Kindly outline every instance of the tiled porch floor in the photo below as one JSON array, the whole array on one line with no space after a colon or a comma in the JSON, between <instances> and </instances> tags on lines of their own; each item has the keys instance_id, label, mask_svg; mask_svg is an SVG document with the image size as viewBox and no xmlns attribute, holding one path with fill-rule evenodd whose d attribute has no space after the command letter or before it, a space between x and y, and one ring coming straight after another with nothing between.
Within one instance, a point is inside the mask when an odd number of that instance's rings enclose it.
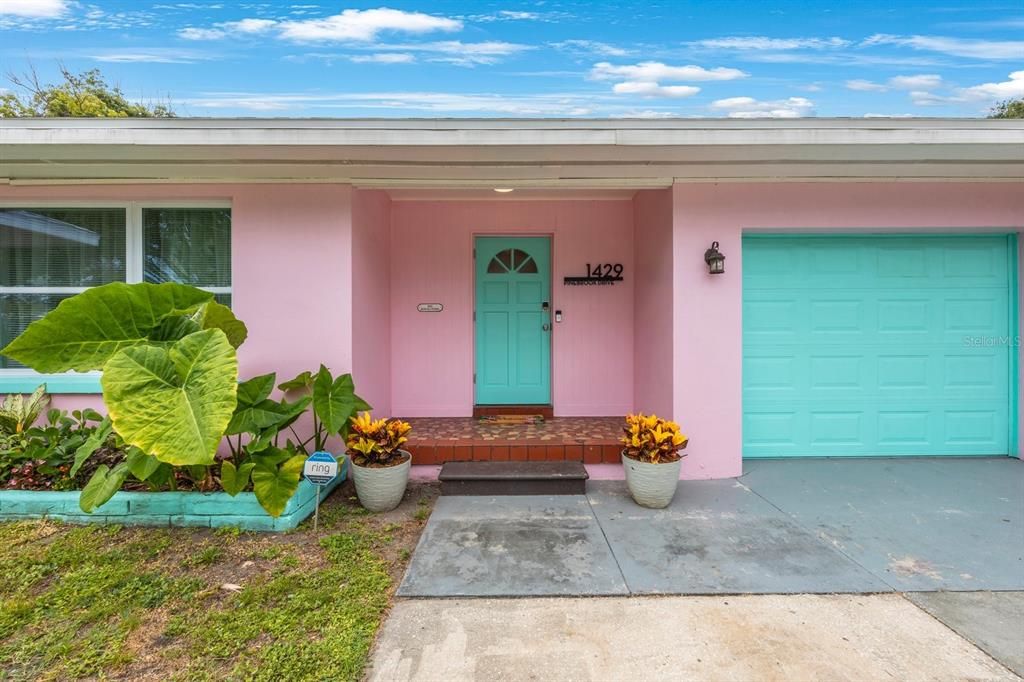
<instances>
[{"instance_id":1,"label":"tiled porch floor","mask_svg":"<svg viewBox=\"0 0 1024 682\"><path fill-rule=\"evenodd\" d=\"M439 464L449 461L516 461L565 460L589 463L615 463L620 461L621 447L619 443L623 421L622 417L559 417L539 423L509 425L467 418L412 418L407 420L412 426L408 448L415 464Z\"/></svg>"}]
</instances>

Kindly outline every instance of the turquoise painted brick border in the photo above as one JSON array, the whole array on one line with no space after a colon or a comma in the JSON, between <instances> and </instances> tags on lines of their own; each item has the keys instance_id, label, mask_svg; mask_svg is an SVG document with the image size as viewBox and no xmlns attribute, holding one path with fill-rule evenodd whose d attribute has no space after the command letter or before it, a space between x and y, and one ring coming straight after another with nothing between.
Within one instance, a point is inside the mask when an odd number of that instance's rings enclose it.
<instances>
[{"instance_id":1,"label":"turquoise painted brick border","mask_svg":"<svg viewBox=\"0 0 1024 682\"><path fill-rule=\"evenodd\" d=\"M61 374L33 374L0 376L0 394L17 393L31 393L41 384L46 384L48 394L97 394L101 393L100 377L98 373L80 374L72 372Z\"/></svg>"},{"instance_id":2,"label":"turquoise painted brick border","mask_svg":"<svg viewBox=\"0 0 1024 682\"><path fill-rule=\"evenodd\" d=\"M70 523L167 527L237 527L243 530L262 531L284 531L293 529L314 512L316 493L324 500L348 475L348 460L346 456L341 462L341 472L331 485L319 489L306 481L302 481L297 492L288 503L282 515L276 519L266 514L252 493L242 493L233 498L225 493L169 492L118 492L104 505L91 514L83 513L79 506L79 491L58 492L42 491L0 491L0 521L45 518Z\"/></svg>"}]
</instances>

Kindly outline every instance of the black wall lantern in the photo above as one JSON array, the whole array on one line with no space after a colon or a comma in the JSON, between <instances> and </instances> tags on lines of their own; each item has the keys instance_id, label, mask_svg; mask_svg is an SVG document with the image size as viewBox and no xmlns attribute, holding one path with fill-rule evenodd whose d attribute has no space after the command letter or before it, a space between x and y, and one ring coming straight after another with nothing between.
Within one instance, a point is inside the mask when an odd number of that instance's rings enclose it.
<instances>
[{"instance_id":1,"label":"black wall lantern","mask_svg":"<svg viewBox=\"0 0 1024 682\"><path fill-rule=\"evenodd\" d=\"M711 275L724 273L724 264L725 256L718 250L719 246L719 241L714 241L709 249L705 250L704 259Z\"/></svg>"}]
</instances>

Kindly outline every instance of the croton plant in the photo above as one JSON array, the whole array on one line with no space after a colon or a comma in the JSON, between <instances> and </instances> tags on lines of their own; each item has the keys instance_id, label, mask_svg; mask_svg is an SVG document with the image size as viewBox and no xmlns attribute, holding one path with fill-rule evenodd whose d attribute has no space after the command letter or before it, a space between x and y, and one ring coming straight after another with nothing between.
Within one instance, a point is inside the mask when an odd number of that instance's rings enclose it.
<instances>
[{"instance_id":1,"label":"croton plant","mask_svg":"<svg viewBox=\"0 0 1024 682\"><path fill-rule=\"evenodd\" d=\"M639 461L653 463L664 463L678 461L682 456L681 451L687 447L688 438L680 432L680 426L675 422L663 419L654 415L635 414L626 416L625 435L622 440L626 456Z\"/></svg>"},{"instance_id":2,"label":"croton plant","mask_svg":"<svg viewBox=\"0 0 1024 682\"><path fill-rule=\"evenodd\" d=\"M369 412L364 412L352 418L346 442L353 463L360 466L394 466L404 462L401 446L408 441L407 435L411 430L410 424L398 419L380 419L374 420Z\"/></svg>"}]
</instances>

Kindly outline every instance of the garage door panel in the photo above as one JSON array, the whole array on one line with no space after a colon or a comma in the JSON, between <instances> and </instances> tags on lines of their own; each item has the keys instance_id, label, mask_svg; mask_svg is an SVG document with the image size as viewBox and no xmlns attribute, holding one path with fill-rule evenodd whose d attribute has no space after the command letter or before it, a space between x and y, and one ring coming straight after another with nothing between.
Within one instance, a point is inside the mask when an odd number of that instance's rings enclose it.
<instances>
[{"instance_id":1,"label":"garage door panel","mask_svg":"<svg viewBox=\"0 0 1024 682\"><path fill-rule=\"evenodd\" d=\"M944 438L946 443L951 446L963 446L986 450L995 446L1001 441L1002 410L994 406L990 409L952 410L945 411L943 416Z\"/></svg>"},{"instance_id":2,"label":"garage door panel","mask_svg":"<svg viewBox=\"0 0 1024 682\"><path fill-rule=\"evenodd\" d=\"M1011 423L1010 402L1010 248L1005 236L955 237L755 237L744 240L744 449L747 456L979 455L1008 453ZM969 266L954 265L961 252Z\"/></svg>"}]
</instances>

